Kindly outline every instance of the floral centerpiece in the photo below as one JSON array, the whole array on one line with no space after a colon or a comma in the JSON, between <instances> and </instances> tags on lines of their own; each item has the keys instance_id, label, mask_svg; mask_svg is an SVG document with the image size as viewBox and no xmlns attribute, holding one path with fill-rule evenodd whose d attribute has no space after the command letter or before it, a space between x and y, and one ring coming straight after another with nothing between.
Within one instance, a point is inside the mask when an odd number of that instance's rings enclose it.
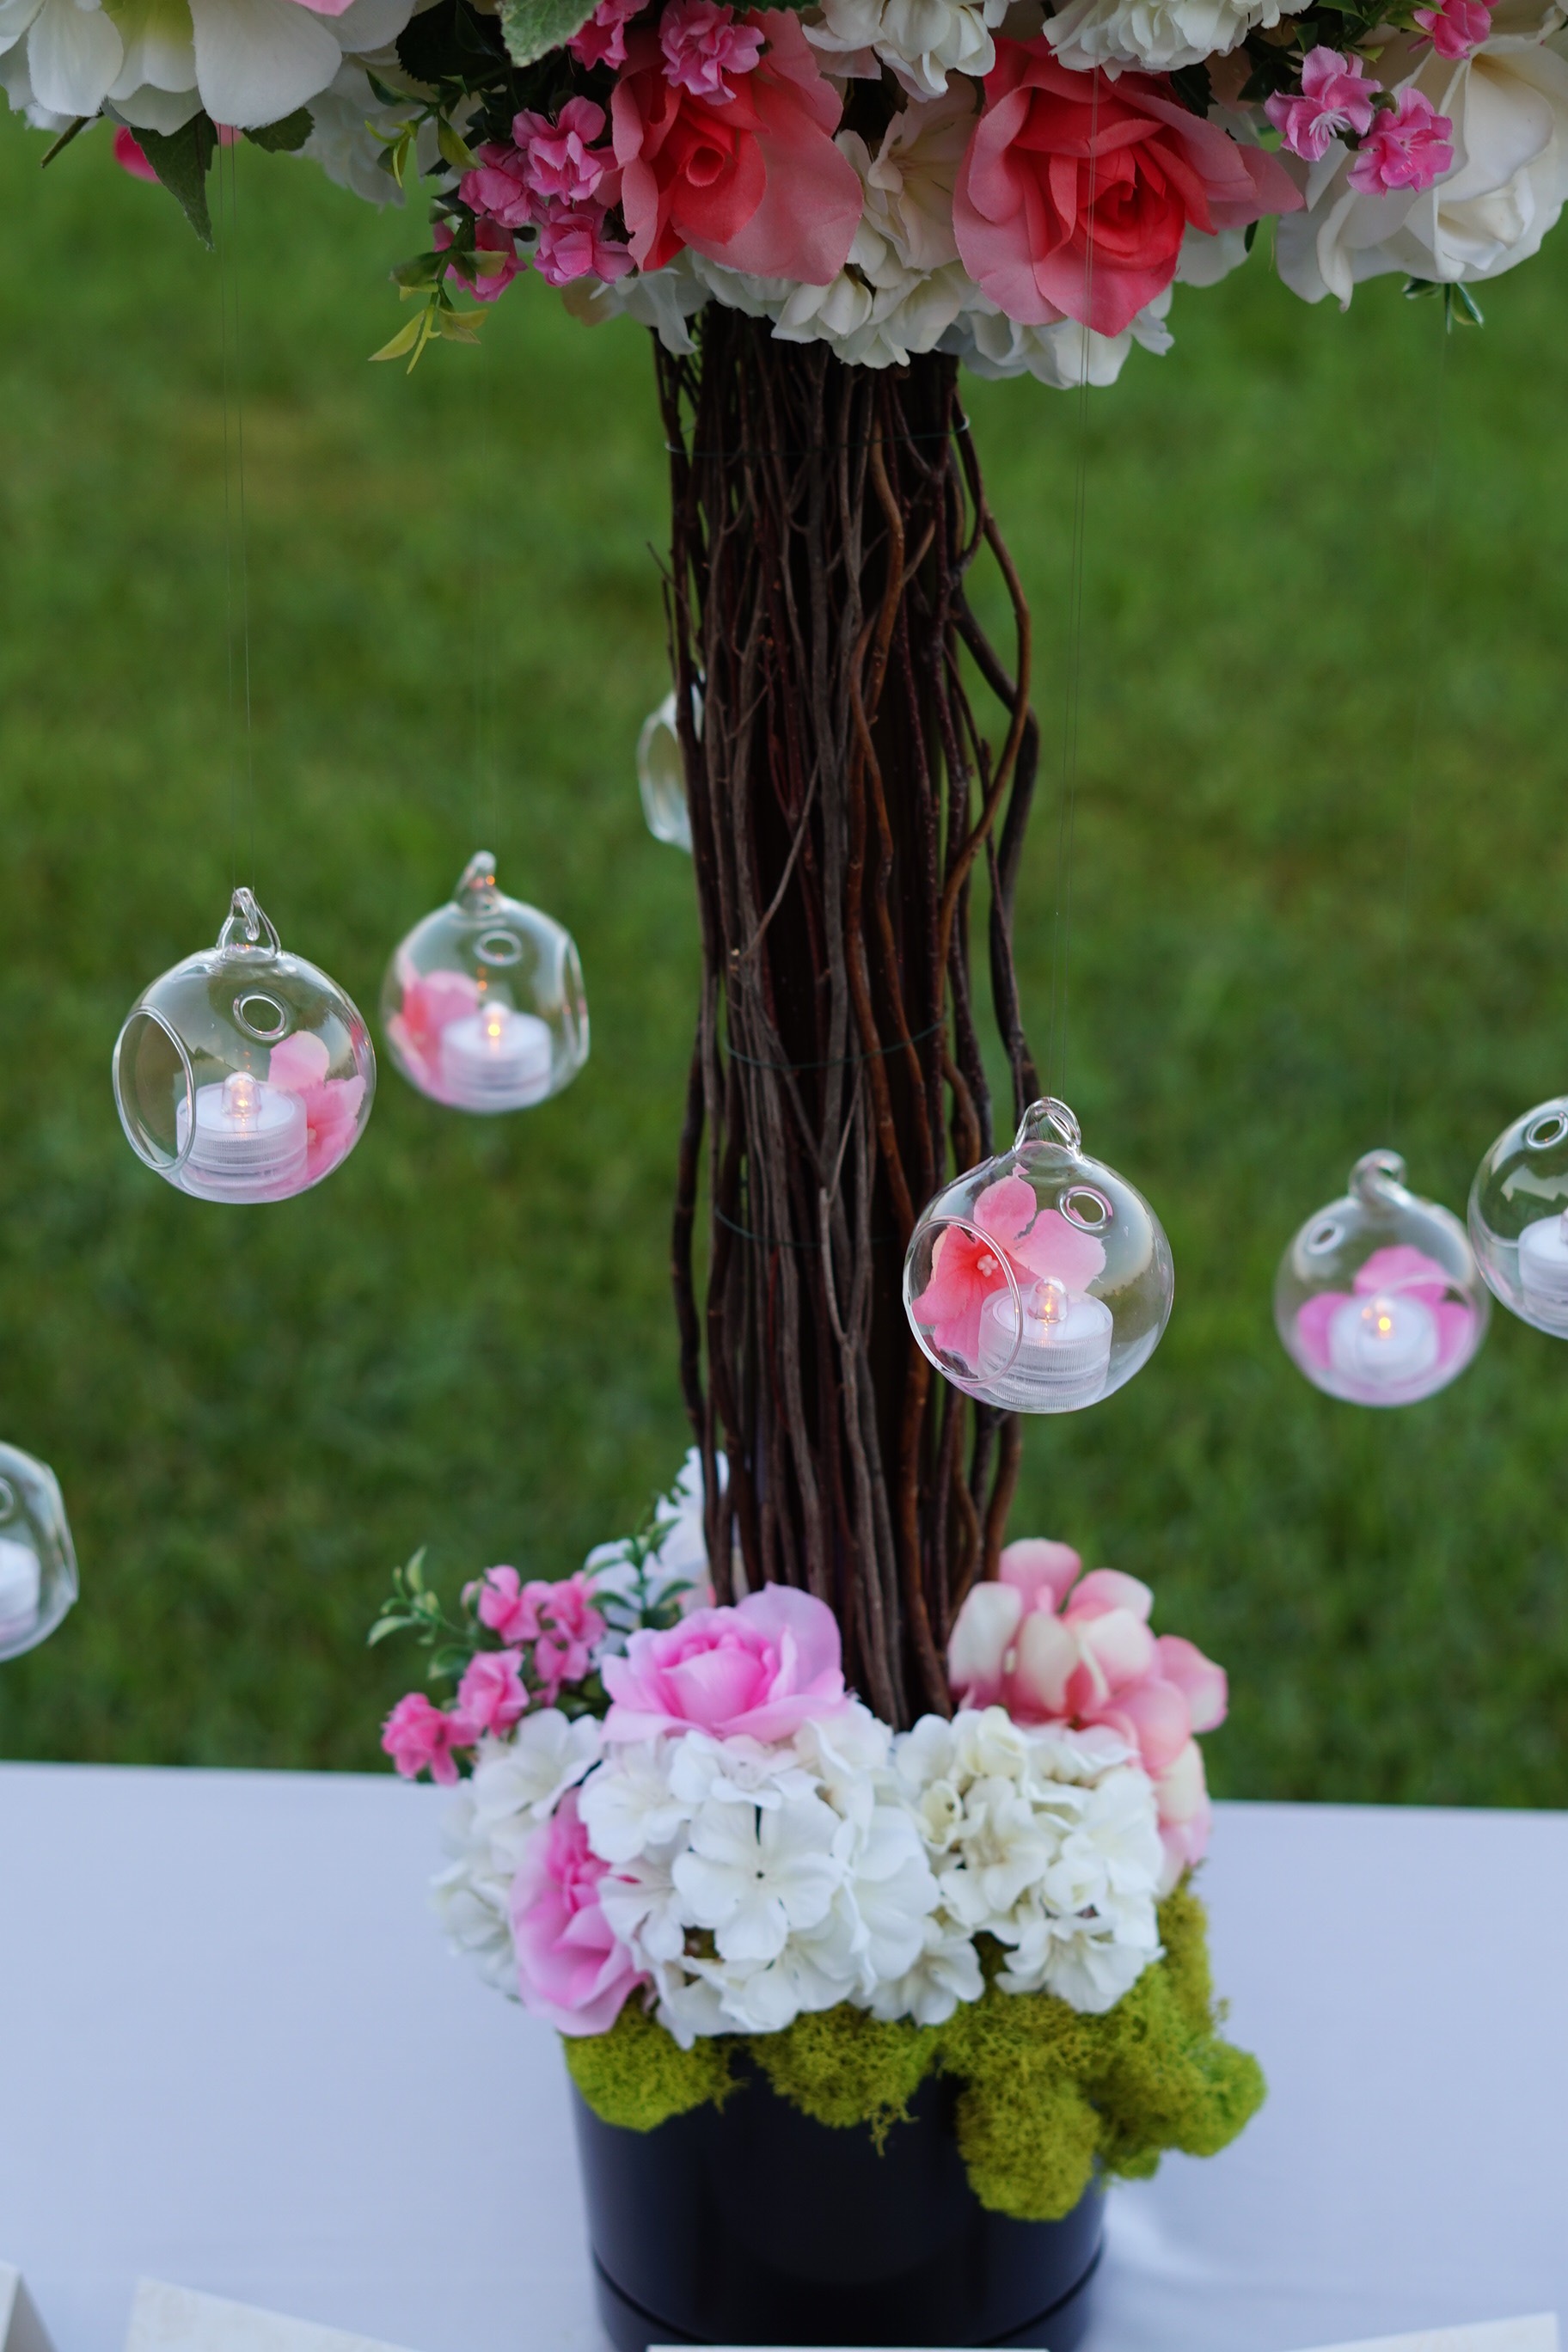
<instances>
[{"instance_id":1,"label":"floral centerpiece","mask_svg":"<svg viewBox=\"0 0 1568 2352\"><path fill-rule=\"evenodd\" d=\"M1257 2063L1219 2039L1208 1986L1202 1911L1190 1883L1210 1833L1200 1735L1224 1720L1226 1677L1188 1641L1152 1632L1149 1588L1051 1541L1015 1541L959 1612L948 1659L953 1707L897 1732L845 1686L837 1622L819 1598L777 1584L719 1607L706 1584L696 1461L644 1538L597 1551L577 1576L550 1583L494 1567L464 1591L459 1618L447 1621L415 1564L401 1575L376 1634L412 1626L430 1646L446 1704L416 1690L393 1707L382 1738L400 1773L429 1776L457 1790L436 1899L450 1937L494 1985L560 2031L576 2092L602 2123L640 2134L729 2098L750 2068L799 2112L825 2126L889 2132L929 2078L957 2086L957 2144L978 2205L1023 2221L1060 2221L1104 2176L1147 2174L1167 2147L1207 2155L1233 2138L1263 2095Z\"/></svg>"}]
</instances>

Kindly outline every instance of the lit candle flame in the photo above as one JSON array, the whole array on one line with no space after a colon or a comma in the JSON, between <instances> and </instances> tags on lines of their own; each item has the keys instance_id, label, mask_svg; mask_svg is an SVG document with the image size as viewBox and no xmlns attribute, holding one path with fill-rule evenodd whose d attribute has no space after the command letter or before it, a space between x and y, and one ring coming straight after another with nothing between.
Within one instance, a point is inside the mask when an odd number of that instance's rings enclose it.
<instances>
[{"instance_id":1,"label":"lit candle flame","mask_svg":"<svg viewBox=\"0 0 1568 2352\"><path fill-rule=\"evenodd\" d=\"M1069 1297L1064 1286L1052 1279L1045 1279L1036 1286L1033 1302L1033 1313L1037 1320L1049 1326L1055 1326L1066 1320L1069 1308Z\"/></svg>"},{"instance_id":2,"label":"lit candle flame","mask_svg":"<svg viewBox=\"0 0 1568 2352\"><path fill-rule=\"evenodd\" d=\"M255 1118L259 1109L260 1083L251 1072L239 1071L231 1074L225 1083L223 1099L223 1111L226 1118L243 1122Z\"/></svg>"},{"instance_id":3,"label":"lit candle flame","mask_svg":"<svg viewBox=\"0 0 1568 2352\"><path fill-rule=\"evenodd\" d=\"M499 1045L504 1034L506 1024L505 1008L495 1006L487 1010L484 1018L484 1034L488 1042Z\"/></svg>"}]
</instances>

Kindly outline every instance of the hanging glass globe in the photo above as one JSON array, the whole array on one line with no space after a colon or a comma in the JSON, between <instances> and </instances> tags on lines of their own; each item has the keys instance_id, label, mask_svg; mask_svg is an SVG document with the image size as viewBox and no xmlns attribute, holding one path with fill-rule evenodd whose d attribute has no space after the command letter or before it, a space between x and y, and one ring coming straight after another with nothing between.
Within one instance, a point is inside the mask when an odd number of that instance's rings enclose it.
<instances>
[{"instance_id":1,"label":"hanging glass globe","mask_svg":"<svg viewBox=\"0 0 1568 2352\"><path fill-rule=\"evenodd\" d=\"M1145 1198L1114 1171L1082 1153L1079 1123L1066 1105L1051 1097L1029 1107L1011 1150L969 1171L933 1198L917 1223L904 1265L904 1299L911 1328L923 1351L950 1381L983 1402L1040 1414L1079 1410L1115 1391L1147 1362L1167 1325L1173 1296L1173 1269L1167 1237Z\"/></svg>"},{"instance_id":2,"label":"hanging glass globe","mask_svg":"<svg viewBox=\"0 0 1568 2352\"><path fill-rule=\"evenodd\" d=\"M646 823L656 839L690 853L692 842L683 759L677 724L677 697L673 689L643 723L637 746L636 767ZM702 714L700 689L692 686L693 726L700 740Z\"/></svg>"},{"instance_id":3,"label":"hanging glass globe","mask_svg":"<svg viewBox=\"0 0 1568 2352\"><path fill-rule=\"evenodd\" d=\"M1405 1161L1392 1150L1373 1150L1359 1160L1351 1172L1348 1192L1306 1220L1281 1258L1275 1286L1275 1321L1286 1349L1307 1378L1326 1394L1372 1407L1415 1402L1445 1387L1468 1365L1483 1338L1490 1308L1473 1252L1460 1221L1444 1207L1412 1194L1405 1186Z\"/></svg>"},{"instance_id":4,"label":"hanging glass globe","mask_svg":"<svg viewBox=\"0 0 1568 2352\"><path fill-rule=\"evenodd\" d=\"M115 1099L126 1135L141 1159L181 1190L200 1198L227 1202L285 1199L320 1181L352 1151L368 1120L374 1089L374 1056L366 1024L348 996L318 967L282 950L277 931L247 888L237 888L215 948L187 958L142 992L121 1030L112 1058Z\"/></svg>"},{"instance_id":5,"label":"hanging glass globe","mask_svg":"<svg viewBox=\"0 0 1568 2352\"><path fill-rule=\"evenodd\" d=\"M509 1111L537 1104L564 1088L587 1061L589 1024L578 952L569 933L550 917L501 893L496 886L494 857L482 851L470 859L449 902L424 918L401 941L388 967L380 999L383 1027L393 1058L403 1074L423 1095L446 1106L479 1113Z\"/></svg>"},{"instance_id":6,"label":"hanging glass globe","mask_svg":"<svg viewBox=\"0 0 1568 2352\"><path fill-rule=\"evenodd\" d=\"M1468 1229L1483 1277L1491 1292L1514 1314L1542 1331L1568 1339L1568 1096L1542 1103L1515 1120L1495 1141L1478 1169L1468 1198Z\"/></svg>"},{"instance_id":7,"label":"hanging glass globe","mask_svg":"<svg viewBox=\"0 0 1568 2352\"><path fill-rule=\"evenodd\" d=\"M78 1597L78 1574L73 1545L58 1484L47 1466L19 1449L0 1443L0 1660L16 1656L40 1643L54 1631Z\"/></svg>"}]
</instances>

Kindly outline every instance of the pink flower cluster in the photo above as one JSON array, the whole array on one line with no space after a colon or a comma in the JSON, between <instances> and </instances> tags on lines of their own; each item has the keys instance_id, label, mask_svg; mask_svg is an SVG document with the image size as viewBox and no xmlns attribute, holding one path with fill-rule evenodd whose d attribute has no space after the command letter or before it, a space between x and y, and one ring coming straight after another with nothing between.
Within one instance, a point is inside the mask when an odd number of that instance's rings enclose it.
<instances>
[{"instance_id":1,"label":"pink flower cluster","mask_svg":"<svg viewBox=\"0 0 1568 2352\"><path fill-rule=\"evenodd\" d=\"M660 19L659 38L666 79L673 86L716 103L727 103L735 94L725 75L751 73L756 68L763 47L763 35L759 26L735 23L733 9L714 0L670 0Z\"/></svg>"},{"instance_id":2,"label":"pink flower cluster","mask_svg":"<svg viewBox=\"0 0 1568 2352\"><path fill-rule=\"evenodd\" d=\"M609 145L599 143L607 126L604 110L583 97L568 99L555 119L524 109L512 120L510 146L491 143L480 148L478 166L463 174L457 192L481 225L491 224L510 235L529 226L538 231L533 262L546 282L558 287L589 275L610 282L626 275L633 266L630 248L607 228L608 214L620 198L621 170Z\"/></svg>"},{"instance_id":3,"label":"pink flower cluster","mask_svg":"<svg viewBox=\"0 0 1568 2352\"><path fill-rule=\"evenodd\" d=\"M424 1693L409 1693L394 1706L383 1726L382 1746L402 1776L412 1778L427 1769L435 1781L450 1786L459 1778L455 1751L474 1746L482 1736L504 1736L534 1706L554 1706L564 1685L584 1680L607 1629L583 1574L556 1581L535 1580L523 1583L514 1568L492 1567L464 1597L477 1603L478 1620L503 1643L500 1649L477 1651L463 1672L451 1711L441 1711Z\"/></svg>"},{"instance_id":4,"label":"pink flower cluster","mask_svg":"<svg viewBox=\"0 0 1568 2352\"><path fill-rule=\"evenodd\" d=\"M999 1579L973 1588L960 1612L950 1645L948 1669L954 1694L974 1706L1001 1703L1017 1722L1110 1728L1131 1747L1155 1786L1167 1890L1206 1852L1212 1816L1197 1735L1218 1727L1227 1709L1225 1672L1182 1637L1152 1634L1149 1624L1153 1595L1138 1579L1107 1569L1083 1574L1080 1556L1068 1546L1040 1538L1010 1543L1002 1552Z\"/></svg>"},{"instance_id":5,"label":"pink flower cluster","mask_svg":"<svg viewBox=\"0 0 1568 2352\"><path fill-rule=\"evenodd\" d=\"M1358 193L1420 192L1436 183L1453 165L1452 125L1424 94L1411 87L1381 109L1382 84L1367 76L1362 59L1319 45L1305 58L1300 96L1273 95L1264 106L1287 151L1310 163L1320 162L1334 140L1352 135L1357 150L1346 178ZM1483 0L1446 0L1442 7L1417 12L1439 54L1451 58L1467 55L1489 31L1489 11Z\"/></svg>"}]
</instances>

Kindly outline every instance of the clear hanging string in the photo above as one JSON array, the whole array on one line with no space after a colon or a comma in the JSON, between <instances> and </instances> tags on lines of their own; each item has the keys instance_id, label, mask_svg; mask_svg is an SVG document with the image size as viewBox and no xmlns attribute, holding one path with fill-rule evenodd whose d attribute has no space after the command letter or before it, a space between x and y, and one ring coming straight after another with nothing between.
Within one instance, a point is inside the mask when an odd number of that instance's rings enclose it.
<instances>
[{"instance_id":1,"label":"clear hanging string","mask_svg":"<svg viewBox=\"0 0 1568 2352\"><path fill-rule=\"evenodd\" d=\"M215 161L219 266L225 541L225 613L228 718L227 776L232 888L239 884L242 869L251 888L256 885L256 815L238 236L237 158L239 141L220 136Z\"/></svg>"}]
</instances>

